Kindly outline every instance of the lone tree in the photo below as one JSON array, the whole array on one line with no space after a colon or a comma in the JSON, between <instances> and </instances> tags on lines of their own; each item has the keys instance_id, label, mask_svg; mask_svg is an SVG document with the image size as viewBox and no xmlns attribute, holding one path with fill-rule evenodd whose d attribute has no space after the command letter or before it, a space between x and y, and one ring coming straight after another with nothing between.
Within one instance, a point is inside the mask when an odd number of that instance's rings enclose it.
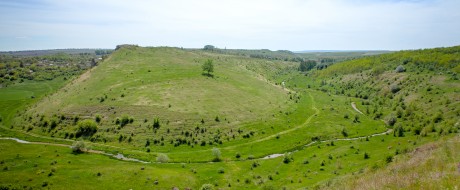
<instances>
[{"instance_id":1,"label":"lone tree","mask_svg":"<svg viewBox=\"0 0 460 190\"><path fill-rule=\"evenodd\" d=\"M213 76L212 73L214 71L214 67L213 60L209 59L208 59L203 63L202 68L203 72L206 72L203 74L211 77Z\"/></svg>"}]
</instances>

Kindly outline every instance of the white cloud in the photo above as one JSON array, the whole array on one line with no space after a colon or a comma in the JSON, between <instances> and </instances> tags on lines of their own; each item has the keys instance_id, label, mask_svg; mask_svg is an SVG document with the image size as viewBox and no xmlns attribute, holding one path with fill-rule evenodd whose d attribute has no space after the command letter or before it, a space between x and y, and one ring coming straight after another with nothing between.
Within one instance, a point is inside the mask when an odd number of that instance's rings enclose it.
<instances>
[{"instance_id":1,"label":"white cloud","mask_svg":"<svg viewBox=\"0 0 460 190\"><path fill-rule=\"evenodd\" d=\"M378 1L364 0L286 0L282 1L268 0L195 0L158 0L154 1L134 0L129 1L121 0L73 0L67 1L49 0L40 4L38 9L31 5L0 8L2 18L0 26L5 29L0 31L0 40L15 36L28 36L40 42L39 38L53 39L43 43L43 48L86 47L113 47L117 44L126 43L154 46L165 45L169 46L200 47L206 44L213 44L219 47L236 48L262 48L300 50L309 49L405 49L459 45L460 13L456 10L460 5L460 1L452 0L412 1L382 0ZM14 48L27 50L27 47L12 47L15 43L2 43L0 49L9 50Z\"/></svg>"}]
</instances>

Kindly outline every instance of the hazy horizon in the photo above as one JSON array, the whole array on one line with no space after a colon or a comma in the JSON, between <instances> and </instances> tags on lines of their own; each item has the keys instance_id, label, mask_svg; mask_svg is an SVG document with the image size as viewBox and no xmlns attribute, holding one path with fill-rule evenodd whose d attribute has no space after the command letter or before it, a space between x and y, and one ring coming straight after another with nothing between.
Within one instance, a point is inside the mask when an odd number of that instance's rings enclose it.
<instances>
[{"instance_id":1,"label":"hazy horizon","mask_svg":"<svg viewBox=\"0 0 460 190\"><path fill-rule=\"evenodd\" d=\"M311 0L291 0L280 2L272 0L265 1L259 0L246 1L236 0L213 1L209 0L188 1L184 0L168 1L164 0L154 1L135 0L129 2L121 0L82 1L72 0L67 1L49 0L5 0L0 3L0 26L0 51L41 50L75 48L106 48L111 49L120 44L137 44L141 46L166 46L190 48L201 48L205 45L210 44L220 48L235 49L262 49L300 51L317 50L338 50L342 51L371 50L396 50L419 49L460 45L460 11L457 11L460 1L452 0L332 0L325 1Z\"/></svg>"}]
</instances>

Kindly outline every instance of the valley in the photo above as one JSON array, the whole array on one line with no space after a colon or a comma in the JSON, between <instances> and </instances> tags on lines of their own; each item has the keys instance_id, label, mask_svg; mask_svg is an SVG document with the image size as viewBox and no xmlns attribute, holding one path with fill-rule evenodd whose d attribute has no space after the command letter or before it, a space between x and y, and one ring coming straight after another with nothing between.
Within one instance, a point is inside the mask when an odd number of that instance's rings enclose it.
<instances>
[{"instance_id":1,"label":"valley","mask_svg":"<svg viewBox=\"0 0 460 190\"><path fill-rule=\"evenodd\" d=\"M349 54L327 64L315 64L328 59L326 52L313 59L302 53L240 50L193 49L123 45L95 65L82 70L80 74L61 76L46 81L26 80L0 88L0 112L2 120L0 124L0 150L1 156L0 187L7 189L36 189L42 188L61 189L70 186L80 189L173 189L198 189L208 186L218 189L362 189L385 187L396 189L428 188L435 184L442 189L458 187L458 149L460 126L460 83L457 76L460 71L460 47L412 50L364 55ZM386 168L406 168L416 171L438 172L436 177L424 175L403 183L392 177ZM203 66L207 61L212 63L214 71L206 73ZM413 174L392 169L401 177ZM413 159L417 159L421 166L414 170ZM388 179L377 183L377 179Z\"/></svg>"}]
</instances>

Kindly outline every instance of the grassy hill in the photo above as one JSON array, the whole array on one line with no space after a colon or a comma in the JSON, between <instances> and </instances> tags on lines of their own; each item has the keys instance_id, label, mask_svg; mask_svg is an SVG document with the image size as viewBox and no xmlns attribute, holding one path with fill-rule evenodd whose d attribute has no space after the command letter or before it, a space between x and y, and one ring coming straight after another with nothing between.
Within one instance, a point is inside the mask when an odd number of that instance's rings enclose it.
<instances>
[{"instance_id":1,"label":"grassy hill","mask_svg":"<svg viewBox=\"0 0 460 190\"><path fill-rule=\"evenodd\" d=\"M63 183L84 189L139 188L170 189L174 187L198 189L206 183L218 189L260 189L345 188L354 189L361 187L417 188L428 187L454 188L460 186L455 179L458 155L454 153L460 129L460 83L457 76L460 60L459 47L406 51L366 57L334 64L320 70L298 71L299 63L278 60L262 59L210 51L172 48L145 48L134 46L125 46L113 52L108 58L52 94L41 99L35 104L16 113L1 111L15 117L11 127L1 126L0 135L24 138L28 135L34 136L28 140L42 142L21 144L3 139L0 151L1 171L0 187L39 187L63 188ZM414 171L442 172L432 182L442 182L442 186L432 186L417 181L430 177L423 175L413 177ZM82 154L72 154L67 146L75 141L84 141L89 151ZM208 59L213 60L215 67L214 78L202 74L201 65ZM115 160L107 154L120 154L150 162L146 164ZM400 183L387 172L387 168L407 168L407 172L395 171L400 178L411 177L409 182ZM420 169L413 166L414 158L421 163ZM389 179L385 182L374 183L377 179ZM43 145L43 141L60 143ZM442 159L437 153L447 154ZM427 147L436 147L426 152ZM32 170L24 169L34 165Z\"/></svg>"},{"instance_id":2,"label":"grassy hill","mask_svg":"<svg viewBox=\"0 0 460 190\"><path fill-rule=\"evenodd\" d=\"M286 89L268 82L265 76L273 75L278 68L291 67L292 63L277 64L270 61L221 55L198 51L186 51L173 48L143 48L131 46L119 50L98 66L84 74L56 93L44 99L24 114L17 125L26 125L27 131L63 138L70 138L76 129L79 120L100 118L97 134L91 137L90 141L118 144L129 141L122 146L144 147L147 141L160 145L157 149L164 151L182 144L199 146L203 143L212 145L236 139L245 139L241 136L253 136L256 131L246 131L260 124L284 122L283 118L272 117L295 107L295 102L289 99L293 94ZM214 60L216 70L213 77L202 76L201 64L207 59ZM153 127L155 119L159 120L160 127ZM124 119L131 120L126 125L122 124Z\"/></svg>"}]
</instances>

